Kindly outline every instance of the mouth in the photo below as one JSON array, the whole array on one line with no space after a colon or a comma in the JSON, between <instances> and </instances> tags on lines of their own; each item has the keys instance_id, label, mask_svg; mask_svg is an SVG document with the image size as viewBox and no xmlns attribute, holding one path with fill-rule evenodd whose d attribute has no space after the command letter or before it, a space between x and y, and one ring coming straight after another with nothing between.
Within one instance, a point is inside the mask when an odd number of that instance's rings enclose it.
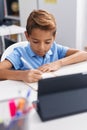
<instances>
[{"instance_id":1,"label":"mouth","mask_svg":"<svg viewBox=\"0 0 87 130\"><path fill-rule=\"evenodd\" d=\"M45 54L45 52L35 52L40 56L44 56Z\"/></svg>"}]
</instances>

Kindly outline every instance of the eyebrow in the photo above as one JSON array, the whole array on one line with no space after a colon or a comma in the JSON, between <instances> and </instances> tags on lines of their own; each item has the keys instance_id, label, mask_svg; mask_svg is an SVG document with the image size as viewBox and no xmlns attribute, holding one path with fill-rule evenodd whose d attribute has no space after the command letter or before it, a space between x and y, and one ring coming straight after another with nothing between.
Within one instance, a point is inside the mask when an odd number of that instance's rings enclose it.
<instances>
[{"instance_id":1,"label":"eyebrow","mask_svg":"<svg viewBox=\"0 0 87 130\"><path fill-rule=\"evenodd\" d=\"M38 40L40 39L33 38L31 37L32 40ZM45 41L53 40L51 38L49 39L45 39Z\"/></svg>"}]
</instances>

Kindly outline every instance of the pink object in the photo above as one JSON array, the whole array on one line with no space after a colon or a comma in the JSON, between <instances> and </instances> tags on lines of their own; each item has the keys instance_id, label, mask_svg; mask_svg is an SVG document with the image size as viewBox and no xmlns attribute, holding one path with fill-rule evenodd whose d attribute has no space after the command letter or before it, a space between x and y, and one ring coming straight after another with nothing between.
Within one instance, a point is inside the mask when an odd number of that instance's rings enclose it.
<instances>
[{"instance_id":1,"label":"pink object","mask_svg":"<svg viewBox=\"0 0 87 130\"><path fill-rule=\"evenodd\" d=\"M10 100L9 103L9 108L11 117L15 116L16 114L16 105L14 100Z\"/></svg>"}]
</instances>

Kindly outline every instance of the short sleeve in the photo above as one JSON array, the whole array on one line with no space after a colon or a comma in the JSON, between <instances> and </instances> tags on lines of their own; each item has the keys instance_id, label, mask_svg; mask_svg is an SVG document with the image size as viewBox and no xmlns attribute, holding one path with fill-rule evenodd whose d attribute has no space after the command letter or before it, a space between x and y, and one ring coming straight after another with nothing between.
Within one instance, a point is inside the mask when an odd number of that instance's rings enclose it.
<instances>
[{"instance_id":1,"label":"short sleeve","mask_svg":"<svg viewBox=\"0 0 87 130\"><path fill-rule=\"evenodd\" d=\"M7 56L6 59L10 61L12 64L15 70L16 69L17 70L21 68L22 64L21 59L20 61L20 56L21 56L18 50L16 49L18 48L15 48L12 53Z\"/></svg>"},{"instance_id":2,"label":"short sleeve","mask_svg":"<svg viewBox=\"0 0 87 130\"><path fill-rule=\"evenodd\" d=\"M59 58L60 59L65 57L67 52L69 48L70 47L63 46L58 44L57 49L57 51Z\"/></svg>"}]
</instances>

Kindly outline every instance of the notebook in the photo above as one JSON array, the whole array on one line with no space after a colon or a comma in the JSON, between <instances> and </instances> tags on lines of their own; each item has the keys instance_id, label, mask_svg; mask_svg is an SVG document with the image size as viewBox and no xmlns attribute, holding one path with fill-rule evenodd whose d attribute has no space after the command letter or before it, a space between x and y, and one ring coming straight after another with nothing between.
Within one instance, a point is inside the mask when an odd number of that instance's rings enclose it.
<instances>
[{"instance_id":1,"label":"notebook","mask_svg":"<svg viewBox=\"0 0 87 130\"><path fill-rule=\"evenodd\" d=\"M80 73L87 73L87 61L83 61L85 62L82 62L70 65L65 66L56 71L47 73L47 72L42 74L42 77L43 79L48 78L60 76L73 74ZM25 83L34 90L37 91L38 89L38 82L34 82L36 83Z\"/></svg>"}]
</instances>

